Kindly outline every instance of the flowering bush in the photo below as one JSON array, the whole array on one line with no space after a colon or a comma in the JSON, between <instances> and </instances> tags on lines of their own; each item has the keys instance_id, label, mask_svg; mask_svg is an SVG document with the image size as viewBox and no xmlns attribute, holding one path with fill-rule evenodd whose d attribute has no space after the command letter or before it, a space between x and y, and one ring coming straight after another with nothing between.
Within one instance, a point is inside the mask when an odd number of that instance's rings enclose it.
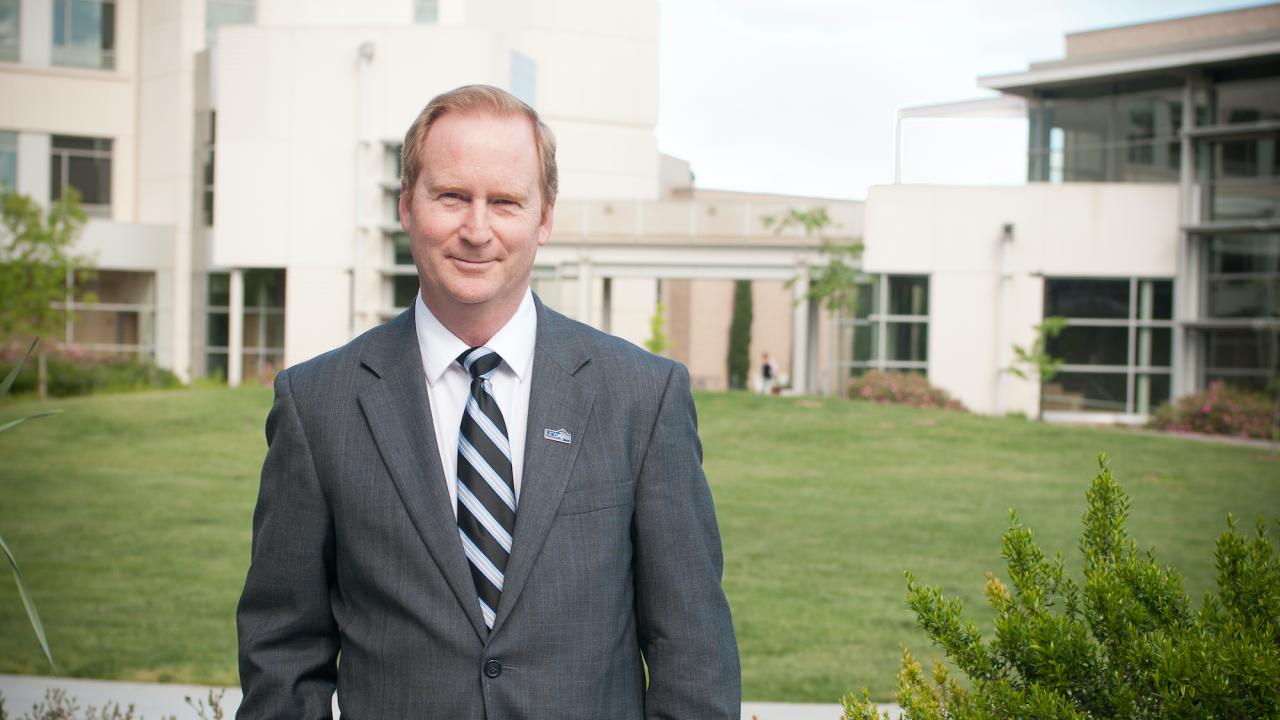
<instances>
[{"instance_id":1,"label":"flowering bush","mask_svg":"<svg viewBox=\"0 0 1280 720\"><path fill-rule=\"evenodd\" d=\"M915 407L940 408L951 410L965 411L963 404L959 401L950 397L946 391L931 386L923 374L872 370L850 380L847 387L848 395L851 399L865 400L882 404L901 404Z\"/></svg>"},{"instance_id":2,"label":"flowering bush","mask_svg":"<svg viewBox=\"0 0 1280 720\"><path fill-rule=\"evenodd\" d=\"M49 395L55 397L83 395L106 391L121 391L177 387L182 383L171 371L158 367L150 358L137 358L111 353L90 352L76 346L51 345L46 352ZM18 375L10 391L16 394L36 391L37 375L33 361ZM22 358L22 349L12 346L0 347L0 376L7 374Z\"/></svg>"},{"instance_id":3,"label":"flowering bush","mask_svg":"<svg viewBox=\"0 0 1280 720\"><path fill-rule=\"evenodd\" d=\"M1159 430L1200 433L1269 440L1277 407L1275 399L1265 394L1248 392L1227 386L1223 381L1215 381L1206 389L1162 406L1153 415L1149 426Z\"/></svg>"}]
</instances>

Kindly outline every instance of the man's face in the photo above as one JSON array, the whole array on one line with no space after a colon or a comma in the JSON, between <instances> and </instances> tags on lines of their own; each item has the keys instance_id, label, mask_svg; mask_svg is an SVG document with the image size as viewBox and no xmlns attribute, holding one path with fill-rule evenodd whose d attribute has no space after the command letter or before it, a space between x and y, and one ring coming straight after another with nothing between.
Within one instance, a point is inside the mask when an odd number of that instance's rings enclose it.
<instances>
[{"instance_id":1,"label":"man's face","mask_svg":"<svg viewBox=\"0 0 1280 720\"><path fill-rule=\"evenodd\" d=\"M553 207L541 210L539 162L531 122L523 116L449 113L438 119L430 129L420 150L423 162L415 186L402 192L399 208L401 224L410 237L412 253L420 278L424 300L434 313L458 319L483 317L490 313L514 313L528 286L537 247L545 243L551 232Z\"/></svg>"}]
</instances>

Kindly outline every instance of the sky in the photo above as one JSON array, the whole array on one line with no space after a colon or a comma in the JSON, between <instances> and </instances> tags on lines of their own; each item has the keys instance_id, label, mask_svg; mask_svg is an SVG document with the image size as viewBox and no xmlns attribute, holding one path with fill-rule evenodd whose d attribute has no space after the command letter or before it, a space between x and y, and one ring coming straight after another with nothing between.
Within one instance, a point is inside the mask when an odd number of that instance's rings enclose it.
<instances>
[{"instance_id":1,"label":"sky","mask_svg":"<svg viewBox=\"0 0 1280 720\"><path fill-rule=\"evenodd\" d=\"M1066 33L1264 4L1238 0L778 0L661 0L659 150L690 161L698 187L854 199L864 199L869 186L891 183L894 177L894 128L898 108L994 96L976 83L979 76L1024 71L1029 63L1063 58ZM960 120L909 120L904 123L902 177L905 182L1020 182L1025 175L1026 120Z\"/></svg>"}]
</instances>

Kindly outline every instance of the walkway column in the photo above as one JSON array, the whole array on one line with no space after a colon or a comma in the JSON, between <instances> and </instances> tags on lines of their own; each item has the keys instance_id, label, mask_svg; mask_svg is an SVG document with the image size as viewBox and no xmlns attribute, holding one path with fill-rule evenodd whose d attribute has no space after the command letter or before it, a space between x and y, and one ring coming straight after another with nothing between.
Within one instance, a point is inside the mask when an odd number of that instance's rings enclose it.
<instances>
[{"instance_id":1,"label":"walkway column","mask_svg":"<svg viewBox=\"0 0 1280 720\"><path fill-rule=\"evenodd\" d=\"M578 277L577 320L587 324L591 324L591 305L593 280L590 259L584 252L578 259Z\"/></svg>"},{"instance_id":2,"label":"walkway column","mask_svg":"<svg viewBox=\"0 0 1280 720\"><path fill-rule=\"evenodd\" d=\"M243 377L243 338L244 316L244 274L242 269L233 269L230 273L230 299L229 314L227 382L229 386L234 387L241 385Z\"/></svg>"},{"instance_id":3,"label":"walkway column","mask_svg":"<svg viewBox=\"0 0 1280 720\"><path fill-rule=\"evenodd\" d=\"M807 264L798 265L793 286L793 326L791 376L791 387L794 392L805 393L810 391L807 374L809 363L809 355L810 345L809 338L810 318L808 293L809 287L809 269Z\"/></svg>"}]
</instances>

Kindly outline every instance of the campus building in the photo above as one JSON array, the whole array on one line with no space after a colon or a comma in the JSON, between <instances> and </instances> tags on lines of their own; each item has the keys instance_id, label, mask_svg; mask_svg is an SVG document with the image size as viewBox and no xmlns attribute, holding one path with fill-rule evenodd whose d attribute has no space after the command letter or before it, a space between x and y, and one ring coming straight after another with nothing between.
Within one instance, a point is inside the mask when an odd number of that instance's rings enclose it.
<instances>
[{"instance_id":1,"label":"campus building","mask_svg":"<svg viewBox=\"0 0 1280 720\"><path fill-rule=\"evenodd\" d=\"M1280 374L1280 5L1274 5L1070 34L1061 60L1033 64L1024 71L981 78L979 84L1002 94L993 100L911 109L903 117L971 116L1014 111L1027 118L1027 182L1019 186L948 186L900 184L871 188L865 210L865 269L871 277L859 317L840 319L840 371L855 373L874 366L921 371L978 412L1018 412L1064 420L1141 422L1161 403L1218 381L1261 390ZM1049 317L1066 317L1066 328L1046 345L1049 354L1065 362L1059 375L1046 383L1016 377L1014 345L1031 348L1038 326Z\"/></svg>"},{"instance_id":2,"label":"campus building","mask_svg":"<svg viewBox=\"0 0 1280 720\"><path fill-rule=\"evenodd\" d=\"M808 268L818 257L820 238L766 228L762 219L793 208L826 207L835 221L831 235L850 239L861 234L861 202L706 191L694 188L688 164L658 153L654 131L658 115L658 0L372 0L356 3L333 0L0 0L0 183L48 204L74 185L91 217L79 245L97 261L92 304L79 303L62 339L92 350L145 355L183 376L221 375L233 383L271 377L275 370L336 346L410 305L418 282L396 214L401 137L428 98L463 83L486 83L506 88L538 109L558 137L561 186L553 238L538 256L534 288L552 307L640 344L650 337L652 317L663 308L670 355L689 364L697 386L723 389L733 281L752 280L756 307L752 358L769 351L797 388L816 388L819 358L831 352L828 323L804 298Z\"/></svg>"}]
</instances>

